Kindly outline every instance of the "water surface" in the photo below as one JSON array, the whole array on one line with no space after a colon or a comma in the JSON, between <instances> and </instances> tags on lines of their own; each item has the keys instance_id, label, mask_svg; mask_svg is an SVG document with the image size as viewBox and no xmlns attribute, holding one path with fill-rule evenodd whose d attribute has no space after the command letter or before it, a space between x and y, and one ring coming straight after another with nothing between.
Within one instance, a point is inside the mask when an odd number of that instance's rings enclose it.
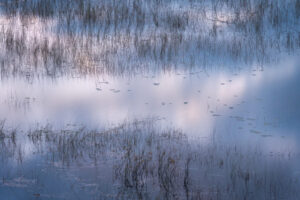
<instances>
[{"instance_id":1,"label":"water surface","mask_svg":"<svg viewBox=\"0 0 300 200\"><path fill-rule=\"evenodd\" d=\"M299 199L299 153L300 107L299 12L300 5L298 0L278 1L215 1L211 0L197 1L91 1L49 1L45 0L27 1L0 1L0 141L0 199L135 199Z\"/></svg>"}]
</instances>

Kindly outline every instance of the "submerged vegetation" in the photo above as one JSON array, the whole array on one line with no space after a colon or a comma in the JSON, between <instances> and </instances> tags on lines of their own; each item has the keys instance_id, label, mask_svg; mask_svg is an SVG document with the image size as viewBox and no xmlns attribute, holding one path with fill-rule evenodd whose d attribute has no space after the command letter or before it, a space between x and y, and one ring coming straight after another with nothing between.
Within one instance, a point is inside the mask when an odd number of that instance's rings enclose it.
<instances>
[{"instance_id":1,"label":"submerged vegetation","mask_svg":"<svg viewBox=\"0 0 300 200\"><path fill-rule=\"evenodd\" d=\"M240 145L227 145L212 138L204 141L196 140L188 137L179 130L168 129L162 130L157 128L157 122L152 120L125 122L114 128L101 131L92 130L82 127L57 131L50 125L34 128L26 133L26 138L15 138L15 130L11 131L2 128L2 135L0 145L1 150L0 159L10 163L14 160L20 163L24 162L24 148L19 140L26 140L32 145L31 160L41 156L43 160L39 166L46 168L50 165L67 172L75 166L80 167L88 165L105 172L109 171L109 176L113 179L113 183L108 190L103 190L100 185L110 179L109 177L104 181L102 176L92 180L97 192L88 193L89 198L130 199L299 199L298 180L289 164L300 156L291 152L271 153L262 151L259 147L250 146L245 148ZM2 165L2 186L9 186L12 177L4 173L9 167L9 163L7 167ZM35 193L39 193L39 185L48 185L38 176L33 176L34 182L33 187ZM28 176L27 174L23 174L21 169L21 176ZM38 166L33 170L41 170ZM43 196L48 194L39 194Z\"/></svg>"},{"instance_id":2,"label":"submerged vegetation","mask_svg":"<svg viewBox=\"0 0 300 200\"><path fill-rule=\"evenodd\" d=\"M1 28L0 33L1 55L0 53L1 77L17 75L31 79L35 77L46 76L55 77L63 75L74 76L106 74L121 75L133 75L150 71L167 71L179 69L204 69L208 67L225 66L236 67L245 64L249 65L253 64L263 67L264 63L276 61L276 56L270 56L285 52L293 52L298 49L300 44L299 25L300 17L299 10L299 0L274 1L264 0L231 0L171 1L151 0L147 1L135 0L104 0L100 1L88 0L29 0L25 1L13 0L0 0L0 7L1 16L0 23Z\"/></svg>"}]
</instances>

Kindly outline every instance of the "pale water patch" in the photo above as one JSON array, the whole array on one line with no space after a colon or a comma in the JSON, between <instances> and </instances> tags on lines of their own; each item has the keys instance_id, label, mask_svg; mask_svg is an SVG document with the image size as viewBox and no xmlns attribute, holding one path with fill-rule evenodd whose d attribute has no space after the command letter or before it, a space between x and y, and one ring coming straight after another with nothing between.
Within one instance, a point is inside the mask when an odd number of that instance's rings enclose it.
<instances>
[{"instance_id":1,"label":"pale water patch","mask_svg":"<svg viewBox=\"0 0 300 200\"><path fill-rule=\"evenodd\" d=\"M61 78L54 80L39 80L29 83L25 81L14 79L3 81L0 86L0 119L6 119L6 125L24 130L32 127L37 124L44 125L49 123L54 125L58 129L63 127L67 124L88 125L89 129L107 127L121 123L125 120L141 119L149 117L158 117L164 126L182 129L188 135L199 137L209 137L215 130L225 137L232 134L239 134L239 138L249 138L261 137L266 139L272 136L286 136L286 132L292 132L295 136L299 129L296 122L299 116L299 92L297 83L299 78L299 60L294 57L285 60L273 66L268 66L263 69L256 67L252 69L215 71L198 71L191 73L180 71L168 74L138 75L132 78L127 78L106 76L83 79L79 78Z\"/></svg>"}]
</instances>

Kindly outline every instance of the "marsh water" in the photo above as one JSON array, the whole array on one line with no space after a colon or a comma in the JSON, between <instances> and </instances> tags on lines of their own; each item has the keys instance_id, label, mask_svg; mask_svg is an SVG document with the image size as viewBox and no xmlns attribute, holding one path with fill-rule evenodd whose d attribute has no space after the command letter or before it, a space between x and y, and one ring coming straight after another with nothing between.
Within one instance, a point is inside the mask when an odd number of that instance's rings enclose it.
<instances>
[{"instance_id":1,"label":"marsh water","mask_svg":"<svg viewBox=\"0 0 300 200\"><path fill-rule=\"evenodd\" d=\"M299 199L300 177L300 58L299 54L300 40L300 4L299 0L275 1L260 0L226 1L205 0L199 1L169 1L151 0L147 1L131 0L126 1L62 0L0 1L0 78L0 199L205 199Z\"/></svg>"}]
</instances>

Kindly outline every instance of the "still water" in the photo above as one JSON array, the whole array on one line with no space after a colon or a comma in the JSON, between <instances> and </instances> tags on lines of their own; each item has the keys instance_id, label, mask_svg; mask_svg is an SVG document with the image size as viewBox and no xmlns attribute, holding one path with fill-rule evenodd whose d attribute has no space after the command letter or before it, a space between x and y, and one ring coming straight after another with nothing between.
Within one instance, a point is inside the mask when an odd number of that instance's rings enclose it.
<instances>
[{"instance_id":1,"label":"still water","mask_svg":"<svg viewBox=\"0 0 300 200\"><path fill-rule=\"evenodd\" d=\"M131 0L124 1L64 0L7 1L0 0L0 199L10 200L21 199L208 199L216 200L249 199L281 199L296 200L300 198L300 145L300 61L299 57L300 37L300 4L298 0L274 1L257 0L227 1L204 0L200 1L188 0L169 1L151 0L147 1Z\"/></svg>"},{"instance_id":2,"label":"still water","mask_svg":"<svg viewBox=\"0 0 300 200\"><path fill-rule=\"evenodd\" d=\"M54 80L37 80L30 82L25 80L13 79L2 81L0 93L1 97L0 108L1 113L0 118L6 120L6 126L26 130L37 124L44 125L51 123L58 129L68 124L86 125L91 129L111 126L120 124L125 120L143 119L149 117L155 117L161 120L164 126L173 126L193 136L205 137L211 134L213 129L221 130L227 134L235 132L240 132L242 137L257 132L259 136L269 135L280 136L296 134L299 127L298 123L299 117L299 58L292 56L284 56L281 62L263 67L255 66L244 69L201 70L193 72L178 71L174 72L144 75L137 75L133 78L105 76L82 78L61 78Z\"/></svg>"},{"instance_id":3,"label":"still water","mask_svg":"<svg viewBox=\"0 0 300 200\"><path fill-rule=\"evenodd\" d=\"M155 127L152 131L166 130L170 128L182 131L193 143L207 145L212 140L219 144L225 144L232 147L238 146L241 152L251 149L247 155L251 156L252 150L258 147L261 154L268 155L266 159L277 160L277 156L292 156L287 165L291 173L298 177L300 169L298 159L299 152L300 108L300 92L298 87L300 78L299 67L300 61L298 57L285 55L281 62L263 68L254 66L248 69L214 70L187 72L181 71L149 75L137 75L133 78L104 76L84 78L62 78L54 80L36 80L32 82L16 79L6 80L1 83L0 118L6 120L2 122L5 130L15 130L18 134L13 141L3 141L2 146L7 152L1 158L1 174L3 181L0 188L1 194L18 198L26 194L30 198L65 198L84 197L121 198L117 196L108 196L120 193L118 183L111 177L115 173L113 168L120 158L115 160L108 155L101 157L96 161L89 157L70 157L73 162L66 164L63 158L56 155L52 148L48 148L52 140L47 140L38 142L28 135L35 131L50 128L54 137L59 137L56 131L72 136L72 132L85 127L84 133L95 130L103 130L139 119L154 120ZM86 146L82 145L77 141L74 148L83 148L84 154L88 151ZM259 162L253 164L253 169L260 168ZM180 150L186 149L182 146L175 146ZM115 143L108 139L107 143ZM70 151L69 147L62 151ZM140 127L148 132L147 128ZM210 147L215 150L219 148ZM216 150L218 155L220 150Z\"/></svg>"}]
</instances>

